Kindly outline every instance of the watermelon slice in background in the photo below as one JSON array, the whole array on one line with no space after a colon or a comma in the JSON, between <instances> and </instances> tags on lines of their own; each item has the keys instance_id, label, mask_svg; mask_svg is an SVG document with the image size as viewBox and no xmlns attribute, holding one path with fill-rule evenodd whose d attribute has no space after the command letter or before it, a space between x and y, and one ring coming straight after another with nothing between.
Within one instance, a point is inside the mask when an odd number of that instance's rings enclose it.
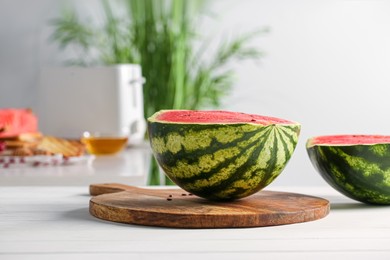
<instances>
[{"instance_id":1,"label":"watermelon slice in background","mask_svg":"<svg viewBox=\"0 0 390 260\"><path fill-rule=\"evenodd\" d=\"M341 193L348 197L358 201L370 204L390 204L390 136L382 135L332 135L328 136L318 136L307 139L306 147L309 157L314 167L328 184Z\"/></svg>"},{"instance_id":2,"label":"watermelon slice in background","mask_svg":"<svg viewBox=\"0 0 390 260\"><path fill-rule=\"evenodd\" d=\"M38 133L38 120L35 114L29 109L16 109L8 108L6 109L0 109L0 138L13 138L19 136L20 134L33 133Z\"/></svg>"}]
</instances>

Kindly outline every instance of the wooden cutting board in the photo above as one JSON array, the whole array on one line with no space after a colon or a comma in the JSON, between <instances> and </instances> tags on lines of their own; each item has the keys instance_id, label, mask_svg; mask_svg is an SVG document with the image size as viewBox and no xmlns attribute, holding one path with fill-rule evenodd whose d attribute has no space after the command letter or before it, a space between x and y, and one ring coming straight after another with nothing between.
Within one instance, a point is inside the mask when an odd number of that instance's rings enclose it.
<instances>
[{"instance_id":1,"label":"wooden cutting board","mask_svg":"<svg viewBox=\"0 0 390 260\"><path fill-rule=\"evenodd\" d=\"M141 225L180 228L230 228L271 226L305 222L316 220L325 217L330 211L329 201L321 198L301 194L264 190L246 198L229 202L215 202L197 197L181 189L149 188L141 188L114 183L110 184L90 184L90 195L95 196L90 199L89 211L92 215L98 218L109 221Z\"/></svg>"}]
</instances>

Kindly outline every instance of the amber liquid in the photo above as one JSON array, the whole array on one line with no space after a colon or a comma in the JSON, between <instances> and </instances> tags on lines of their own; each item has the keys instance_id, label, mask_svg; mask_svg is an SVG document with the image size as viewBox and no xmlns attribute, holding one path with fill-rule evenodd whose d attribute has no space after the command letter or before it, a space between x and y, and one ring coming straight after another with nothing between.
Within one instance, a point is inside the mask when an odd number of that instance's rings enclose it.
<instances>
[{"instance_id":1,"label":"amber liquid","mask_svg":"<svg viewBox=\"0 0 390 260\"><path fill-rule=\"evenodd\" d=\"M125 146L127 142L128 138L126 137L85 137L81 139L83 140L82 141L86 146L88 153L95 155L103 155L114 154L120 152Z\"/></svg>"}]
</instances>

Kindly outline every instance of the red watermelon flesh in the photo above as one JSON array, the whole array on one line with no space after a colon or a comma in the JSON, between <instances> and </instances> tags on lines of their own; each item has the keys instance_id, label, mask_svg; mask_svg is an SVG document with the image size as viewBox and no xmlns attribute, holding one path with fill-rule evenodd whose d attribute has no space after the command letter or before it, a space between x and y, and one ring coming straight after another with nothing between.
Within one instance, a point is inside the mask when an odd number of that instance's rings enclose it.
<instances>
[{"instance_id":1,"label":"red watermelon flesh","mask_svg":"<svg viewBox=\"0 0 390 260\"><path fill-rule=\"evenodd\" d=\"M38 122L37 118L30 109L0 109L0 138L8 138L15 137L21 134L28 133L34 133L38 132Z\"/></svg>"},{"instance_id":2,"label":"red watermelon flesh","mask_svg":"<svg viewBox=\"0 0 390 260\"><path fill-rule=\"evenodd\" d=\"M231 124L248 123L264 125L279 124L291 124L295 122L273 117L257 115L236 112L213 110L163 110L157 115L156 120L158 121L162 121L178 123L213 124Z\"/></svg>"},{"instance_id":3,"label":"red watermelon flesh","mask_svg":"<svg viewBox=\"0 0 390 260\"><path fill-rule=\"evenodd\" d=\"M309 141L308 146L321 145L365 145L385 143L390 143L390 136L382 135L330 135L328 136L320 136L312 138Z\"/></svg>"}]
</instances>

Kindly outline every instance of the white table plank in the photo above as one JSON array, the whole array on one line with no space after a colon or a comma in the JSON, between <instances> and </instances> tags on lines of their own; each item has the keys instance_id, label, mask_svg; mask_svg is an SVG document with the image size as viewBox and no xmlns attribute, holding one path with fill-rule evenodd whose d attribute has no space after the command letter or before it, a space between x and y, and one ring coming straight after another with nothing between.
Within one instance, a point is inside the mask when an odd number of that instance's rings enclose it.
<instances>
[{"instance_id":1,"label":"white table plank","mask_svg":"<svg viewBox=\"0 0 390 260\"><path fill-rule=\"evenodd\" d=\"M329 188L272 187L272 189L297 192L325 197L331 201L331 213L323 219L312 222L273 227L234 229L205 229L197 230L148 227L122 224L99 220L91 216L88 212L89 197L87 193L87 187L0 187L0 259L23 259L27 256L31 259L67 259L71 258L100 259L113 255L117 257L126 256L135 259L177 259L185 257L189 259L210 258L225 259L259 259L259 257L270 259L299 259L310 256L322 259L338 256L351 257L355 259L390 259L390 207L368 206L348 199Z\"/></svg>"}]
</instances>

